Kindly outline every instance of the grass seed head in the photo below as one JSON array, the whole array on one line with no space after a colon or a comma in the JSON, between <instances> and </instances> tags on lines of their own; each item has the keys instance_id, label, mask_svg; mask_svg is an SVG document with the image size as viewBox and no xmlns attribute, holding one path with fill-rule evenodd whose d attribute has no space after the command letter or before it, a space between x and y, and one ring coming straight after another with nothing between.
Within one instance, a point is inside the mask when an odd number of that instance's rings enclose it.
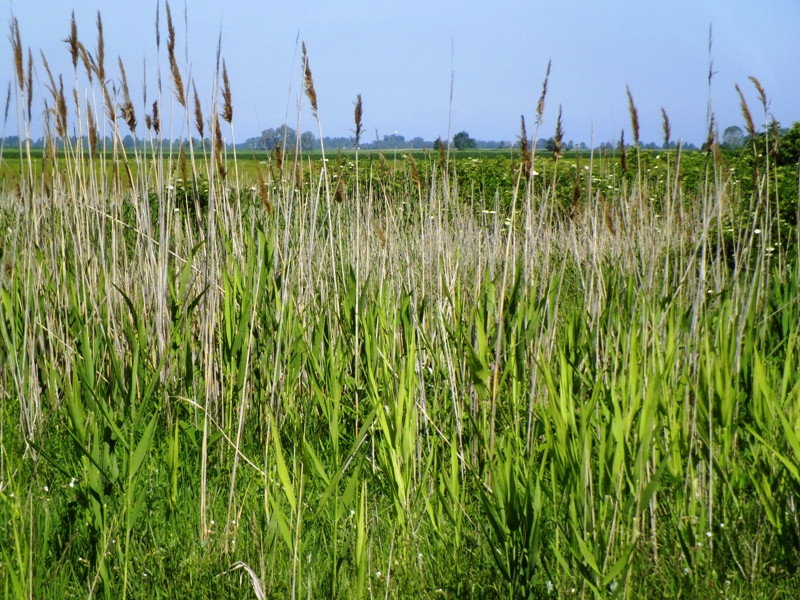
<instances>
[{"instance_id":1,"label":"grass seed head","mask_svg":"<svg viewBox=\"0 0 800 600\"><path fill-rule=\"evenodd\" d=\"M635 105L629 86L626 85L626 91L628 99L629 109L635 146L638 146L640 141L639 134L639 126L638 111Z\"/></svg>"},{"instance_id":2,"label":"grass seed head","mask_svg":"<svg viewBox=\"0 0 800 600\"><path fill-rule=\"evenodd\" d=\"M225 61L223 59L222 66L223 88L222 92L223 100L223 107L222 116L225 121L230 124L232 120L233 115L232 98L229 80Z\"/></svg>"},{"instance_id":3,"label":"grass seed head","mask_svg":"<svg viewBox=\"0 0 800 600\"><path fill-rule=\"evenodd\" d=\"M11 21L9 38L12 46L13 60L18 83L21 92L25 90L25 81L23 65L23 57L21 39L17 18L13 17Z\"/></svg>"},{"instance_id":4,"label":"grass seed head","mask_svg":"<svg viewBox=\"0 0 800 600\"><path fill-rule=\"evenodd\" d=\"M121 116L128 126L132 134L135 134L136 124L137 124L134 107L130 96L125 69L121 57L118 60L121 76L123 102L120 108Z\"/></svg>"},{"instance_id":5,"label":"grass seed head","mask_svg":"<svg viewBox=\"0 0 800 600\"><path fill-rule=\"evenodd\" d=\"M619 141L620 156L621 168L623 173L627 173L627 167L628 169L627 160L627 154L625 145L624 134L624 130L621 130L620 143Z\"/></svg>"},{"instance_id":6,"label":"grass seed head","mask_svg":"<svg viewBox=\"0 0 800 600\"><path fill-rule=\"evenodd\" d=\"M562 108L559 104L559 110L557 119L555 135L554 140L553 153L554 157L558 157L561 153L563 144L563 136L564 134L562 122Z\"/></svg>"},{"instance_id":7,"label":"grass seed head","mask_svg":"<svg viewBox=\"0 0 800 600\"><path fill-rule=\"evenodd\" d=\"M542 91L539 100L537 104L537 123L540 124L542 120L546 97L549 77L551 69L551 60L549 60L547 65L546 74L543 82Z\"/></svg>"},{"instance_id":8,"label":"grass seed head","mask_svg":"<svg viewBox=\"0 0 800 600\"><path fill-rule=\"evenodd\" d=\"M101 84L105 84L104 42L103 27L102 20L99 10L97 16L97 29L98 33L96 59L96 73Z\"/></svg>"},{"instance_id":9,"label":"grass seed head","mask_svg":"<svg viewBox=\"0 0 800 600\"><path fill-rule=\"evenodd\" d=\"M754 123L750 109L738 84L735 84L735 88L740 98L740 106L748 134L753 141L756 136L756 132Z\"/></svg>"},{"instance_id":10,"label":"grass seed head","mask_svg":"<svg viewBox=\"0 0 800 600\"><path fill-rule=\"evenodd\" d=\"M361 94L358 94L356 100L354 112L355 130L355 147L358 148L362 131L363 123L363 111Z\"/></svg>"},{"instance_id":11,"label":"grass seed head","mask_svg":"<svg viewBox=\"0 0 800 600\"><path fill-rule=\"evenodd\" d=\"M204 131L204 121L201 106L200 99L196 87L196 85L192 82L195 110L194 108L195 126L199 135L200 139L203 139Z\"/></svg>"},{"instance_id":12,"label":"grass seed head","mask_svg":"<svg viewBox=\"0 0 800 600\"><path fill-rule=\"evenodd\" d=\"M306 47L304 41L302 44L303 65L304 73L304 84L305 92L311 105L313 114L316 119L317 116L317 97L315 89L311 70L310 69Z\"/></svg>"},{"instance_id":13,"label":"grass seed head","mask_svg":"<svg viewBox=\"0 0 800 600\"><path fill-rule=\"evenodd\" d=\"M70 33L67 39L63 41L69 45L69 49L74 69L77 69L77 64L79 56L79 44L74 10L73 9L71 17Z\"/></svg>"},{"instance_id":14,"label":"grass seed head","mask_svg":"<svg viewBox=\"0 0 800 600\"><path fill-rule=\"evenodd\" d=\"M764 89L759 80L754 76L749 76L750 81L752 82L758 91L760 100L765 113L767 112L768 108L768 103L766 94Z\"/></svg>"},{"instance_id":15,"label":"grass seed head","mask_svg":"<svg viewBox=\"0 0 800 600\"><path fill-rule=\"evenodd\" d=\"M664 108L662 106L661 110L662 118L662 124L663 138L664 148L668 148L670 143L671 131L669 119L667 114Z\"/></svg>"}]
</instances>

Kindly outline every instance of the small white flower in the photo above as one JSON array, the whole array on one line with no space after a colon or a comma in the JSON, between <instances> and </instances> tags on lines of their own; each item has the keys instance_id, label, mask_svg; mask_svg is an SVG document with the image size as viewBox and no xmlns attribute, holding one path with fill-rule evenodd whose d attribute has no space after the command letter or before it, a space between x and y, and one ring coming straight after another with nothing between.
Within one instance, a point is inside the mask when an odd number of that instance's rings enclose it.
<instances>
[{"instance_id":1,"label":"small white flower","mask_svg":"<svg viewBox=\"0 0 800 600\"><path fill-rule=\"evenodd\" d=\"M382 574L381 575L381 571L376 571L375 573L375 577L378 578L380 578Z\"/></svg>"},{"instance_id":2,"label":"small white flower","mask_svg":"<svg viewBox=\"0 0 800 600\"><path fill-rule=\"evenodd\" d=\"M232 525L236 525L236 520L234 519L232 519L231 522Z\"/></svg>"},{"instance_id":3,"label":"small white flower","mask_svg":"<svg viewBox=\"0 0 800 600\"><path fill-rule=\"evenodd\" d=\"M710 539L712 536L713 535L711 531L707 531L705 535L706 535L706 537Z\"/></svg>"},{"instance_id":4,"label":"small white flower","mask_svg":"<svg viewBox=\"0 0 800 600\"><path fill-rule=\"evenodd\" d=\"M761 232L762 231L758 228L754 229L754 235L759 235Z\"/></svg>"},{"instance_id":5,"label":"small white flower","mask_svg":"<svg viewBox=\"0 0 800 600\"><path fill-rule=\"evenodd\" d=\"M44 487L43 485L43 488L45 492L49 492L49 486L45 485Z\"/></svg>"}]
</instances>

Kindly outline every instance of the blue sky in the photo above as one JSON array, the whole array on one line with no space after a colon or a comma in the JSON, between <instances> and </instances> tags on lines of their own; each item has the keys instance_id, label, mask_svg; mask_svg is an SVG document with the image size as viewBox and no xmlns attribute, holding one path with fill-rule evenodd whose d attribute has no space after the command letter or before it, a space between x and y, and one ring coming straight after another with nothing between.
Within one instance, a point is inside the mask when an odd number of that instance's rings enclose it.
<instances>
[{"instance_id":1,"label":"blue sky","mask_svg":"<svg viewBox=\"0 0 800 600\"><path fill-rule=\"evenodd\" d=\"M465 130L477 139L516 140L523 113L533 135L536 108L548 60L553 62L540 138L553 136L558 108L562 105L565 140L601 142L618 139L622 128L632 140L626 84L638 107L642 142L661 141L661 106L670 117L673 138L700 143L707 133L709 25L713 27L711 103L721 132L727 125L743 125L735 83L741 86L759 125L764 116L749 75L757 76L768 94L770 111L783 126L800 119L800 3L796 0L672 0L659 2L612 0L517 1L353 0L346 2L251 0L172 0L171 5L177 33L177 48L184 79L191 72L207 111L211 104L216 46L220 34L232 86L236 142L286 122L299 129L319 133L301 89L300 41L306 41L316 88L323 135L350 136L355 95L363 96L365 138L394 133L431 139ZM80 38L91 52L96 48L96 11L102 12L108 72L117 78L116 56L123 59L141 123L145 112L141 84L146 71L149 104L156 96L156 77L159 61L155 43L155 14L160 4L162 37L160 62L165 95L171 84L165 53L166 23L163 1L0 0L0 10L8 23L12 14L18 19L23 46L33 48L39 84L36 122L41 123L45 78L38 50L71 86L72 68L64 40L69 32L70 14L74 8ZM6 88L12 77L10 46L5 38L0 46L1 85ZM4 134L17 134L13 118ZM454 94L450 104L451 74Z\"/></svg>"}]
</instances>

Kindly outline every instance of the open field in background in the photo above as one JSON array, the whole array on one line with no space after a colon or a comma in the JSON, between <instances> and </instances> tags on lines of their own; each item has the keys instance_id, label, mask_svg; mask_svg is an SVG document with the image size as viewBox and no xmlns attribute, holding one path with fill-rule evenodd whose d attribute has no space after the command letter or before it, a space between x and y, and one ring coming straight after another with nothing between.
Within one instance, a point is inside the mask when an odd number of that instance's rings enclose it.
<instances>
[{"instance_id":1,"label":"open field in background","mask_svg":"<svg viewBox=\"0 0 800 600\"><path fill-rule=\"evenodd\" d=\"M70 114L65 103L50 115L53 133L98 128L91 115L105 115L113 144L89 158L82 148L3 155L0 174L0 596L7 598L130 597L211 598L419 598L792 597L800 581L800 407L797 165L779 165L772 136L754 131L743 151L722 152L712 138L708 152L640 151L636 107L630 101L634 143L621 155L555 155L521 147L506 153L412 152L235 154L224 147L232 110L227 78L220 73L220 113L207 118L215 143L155 156L115 146L136 119L126 88L113 97L101 83L102 53L86 63L100 106ZM170 49L172 97L157 98L200 123ZM32 90L24 68L15 74L16 102L23 114ZM316 95L304 55L305 91L316 118ZM74 40L76 70L82 68L79 40ZM53 81L52 106L65 97ZM360 98L353 127L360 136Z\"/></svg>"}]
</instances>

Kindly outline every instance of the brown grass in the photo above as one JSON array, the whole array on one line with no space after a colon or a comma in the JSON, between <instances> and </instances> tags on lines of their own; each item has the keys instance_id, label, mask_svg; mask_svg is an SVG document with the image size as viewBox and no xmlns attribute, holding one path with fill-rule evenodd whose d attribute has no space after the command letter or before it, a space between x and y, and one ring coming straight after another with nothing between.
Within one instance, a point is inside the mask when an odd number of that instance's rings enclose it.
<instances>
[{"instance_id":1,"label":"brown grass","mask_svg":"<svg viewBox=\"0 0 800 600\"><path fill-rule=\"evenodd\" d=\"M756 130L750 109L738 84L735 84L735 88L740 98L740 106L748 134L751 138L751 140L754 140L756 136Z\"/></svg>"},{"instance_id":2,"label":"brown grass","mask_svg":"<svg viewBox=\"0 0 800 600\"><path fill-rule=\"evenodd\" d=\"M537 123L541 123L545 106L545 101L547 92L549 76L550 74L552 61L550 59L547 66L546 73L543 83L542 91L539 100L537 104Z\"/></svg>"},{"instance_id":3,"label":"brown grass","mask_svg":"<svg viewBox=\"0 0 800 600\"><path fill-rule=\"evenodd\" d=\"M74 70L77 70L77 66L79 55L79 45L77 29L74 10L73 9L71 16L70 33L68 37L65 41L68 45Z\"/></svg>"},{"instance_id":4,"label":"brown grass","mask_svg":"<svg viewBox=\"0 0 800 600\"><path fill-rule=\"evenodd\" d=\"M355 131L355 147L358 148L361 136L363 124L363 112L362 99L361 94L358 94L355 105L354 113Z\"/></svg>"}]
</instances>

